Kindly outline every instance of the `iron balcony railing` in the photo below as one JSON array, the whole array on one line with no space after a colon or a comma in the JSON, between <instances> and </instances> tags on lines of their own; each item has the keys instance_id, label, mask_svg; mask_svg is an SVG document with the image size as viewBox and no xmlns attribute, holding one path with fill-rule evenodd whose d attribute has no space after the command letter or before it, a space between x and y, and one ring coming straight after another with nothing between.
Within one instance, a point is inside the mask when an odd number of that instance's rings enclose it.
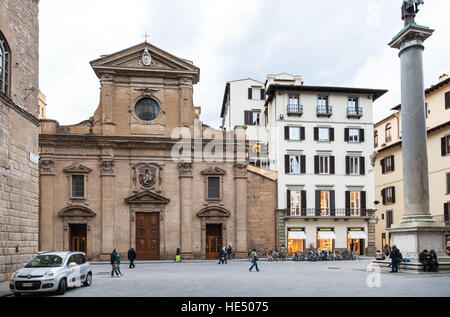
<instances>
[{"instance_id":1,"label":"iron balcony railing","mask_svg":"<svg viewBox=\"0 0 450 317\"><path fill-rule=\"evenodd\" d=\"M341 208L337 208L333 209L329 208L291 208L287 210L287 216L290 217L325 217L323 218L330 217L372 217L372 211L367 209L357 209L349 208L351 209Z\"/></svg>"},{"instance_id":2,"label":"iron balcony railing","mask_svg":"<svg viewBox=\"0 0 450 317\"><path fill-rule=\"evenodd\" d=\"M288 104L287 107L287 113L290 114L302 114L303 112L303 105L297 104Z\"/></svg>"},{"instance_id":3,"label":"iron balcony railing","mask_svg":"<svg viewBox=\"0 0 450 317\"><path fill-rule=\"evenodd\" d=\"M318 105L317 108L317 115L320 116L331 116L332 114L332 106L328 105Z\"/></svg>"},{"instance_id":4,"label":"iron balcony railing","mask_svg":"<svg viewBox=\"0 0 450 317\"><path fill-rule=\"evenodd\" d=\"M350 117L362 117L363 113L363 109L360 107L347 107L347 116Z\"/></svg>"}]
</instances>

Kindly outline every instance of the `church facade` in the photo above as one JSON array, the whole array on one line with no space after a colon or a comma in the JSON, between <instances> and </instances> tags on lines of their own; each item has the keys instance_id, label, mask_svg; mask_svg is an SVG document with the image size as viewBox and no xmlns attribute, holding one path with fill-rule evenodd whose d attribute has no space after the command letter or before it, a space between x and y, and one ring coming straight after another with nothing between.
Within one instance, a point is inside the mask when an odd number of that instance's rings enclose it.
<instances>
[{"instance_id":1,"label":"church facade","mask_svg":"<svg viewBox=\"0 0 450 317\"><path fill-rule=\"evenodd\" d=\"M115 247L123 254L131 247L136 248L138 260L174 259L176 251L180 248L183 259L216 259L221 247L231 245L237 257L246 257L249 249L268 250L275 248L276 173L264 172L247 164L247 144L240 131L228 133L212 129L199 121L200 109L193 104L193 86L199 82L200 70L189 61L178 58L146 42L93 61L91 65L101 83L99 106L92 117L76 125L60 126L57 121L42 119L39 138L40 154L40 251L73 250L85 251L91 260L107 260Z\"/></svg>"}]
</instances>

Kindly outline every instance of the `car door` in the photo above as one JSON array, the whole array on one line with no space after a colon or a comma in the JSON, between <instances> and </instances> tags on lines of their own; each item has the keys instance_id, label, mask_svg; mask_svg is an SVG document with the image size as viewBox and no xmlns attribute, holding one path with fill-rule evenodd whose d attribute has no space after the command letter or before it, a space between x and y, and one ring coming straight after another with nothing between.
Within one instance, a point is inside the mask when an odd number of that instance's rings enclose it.
<instances>
[{"instance_id":1,"label":"car door","mask_svg":"<svg viewBox=\"0 0 450 317\"><path fill-rule=\"evenodd\" d=\"M72 254L74 255L71 255L67 263L68 272L67 281L68 286L71 287L75 286L80 283L80 278L81 276L80 271L80 267L78 258L77 254ZM70 263L76 263L77 265L73 267L69 267Z\"/></svg>"},{"instance_id":2,"label":"car door","mask_svg":"<svg viewBox=\"0 0 450 317\"><path fill-rule=\"evenodd\" d=\"M80 266L80 281L82 282L86 279L87 271L87 266L86 262L85 257L84 255L80 253L81 254L77 254L77 262Z\"/></svg>"}]
</instances>

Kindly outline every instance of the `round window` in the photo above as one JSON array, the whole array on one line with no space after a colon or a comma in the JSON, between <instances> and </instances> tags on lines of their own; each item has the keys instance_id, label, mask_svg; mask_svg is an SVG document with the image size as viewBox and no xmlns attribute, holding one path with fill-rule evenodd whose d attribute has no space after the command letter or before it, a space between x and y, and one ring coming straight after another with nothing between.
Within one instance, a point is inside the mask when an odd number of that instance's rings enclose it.
<instances>
[{"instance_id":1,"label":"round window","mask_svg":"<svg viewBox=\"0 0 450 317\"><path fill-rule=\"evenodd\" d=\"M156 119L160 112L160 107L157 102L153 99L149 98L145 98L138 101L135 107L135 111L138 117L142 120L147 121L151 121L155 119Z\"/></svg>"}]
</instances>

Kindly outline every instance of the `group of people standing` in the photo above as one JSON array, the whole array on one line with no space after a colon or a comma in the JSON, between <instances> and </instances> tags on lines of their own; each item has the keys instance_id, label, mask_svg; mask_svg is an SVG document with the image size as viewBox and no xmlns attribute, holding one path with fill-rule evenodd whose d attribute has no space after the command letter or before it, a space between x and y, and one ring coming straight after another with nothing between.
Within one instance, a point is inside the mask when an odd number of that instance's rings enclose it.
<instances>
[{"instance_id":1,"label":"group of people standing","mask_svg":"<svg viewBox=\"0 0 450 317\"><path fill-rule=\"evenodd\" d=\"M220 251L219 260L218 264L227 264L227 260L232 260L232 257L233 251L231 246L224 246Z\"/></svg>"}]
</instances>

